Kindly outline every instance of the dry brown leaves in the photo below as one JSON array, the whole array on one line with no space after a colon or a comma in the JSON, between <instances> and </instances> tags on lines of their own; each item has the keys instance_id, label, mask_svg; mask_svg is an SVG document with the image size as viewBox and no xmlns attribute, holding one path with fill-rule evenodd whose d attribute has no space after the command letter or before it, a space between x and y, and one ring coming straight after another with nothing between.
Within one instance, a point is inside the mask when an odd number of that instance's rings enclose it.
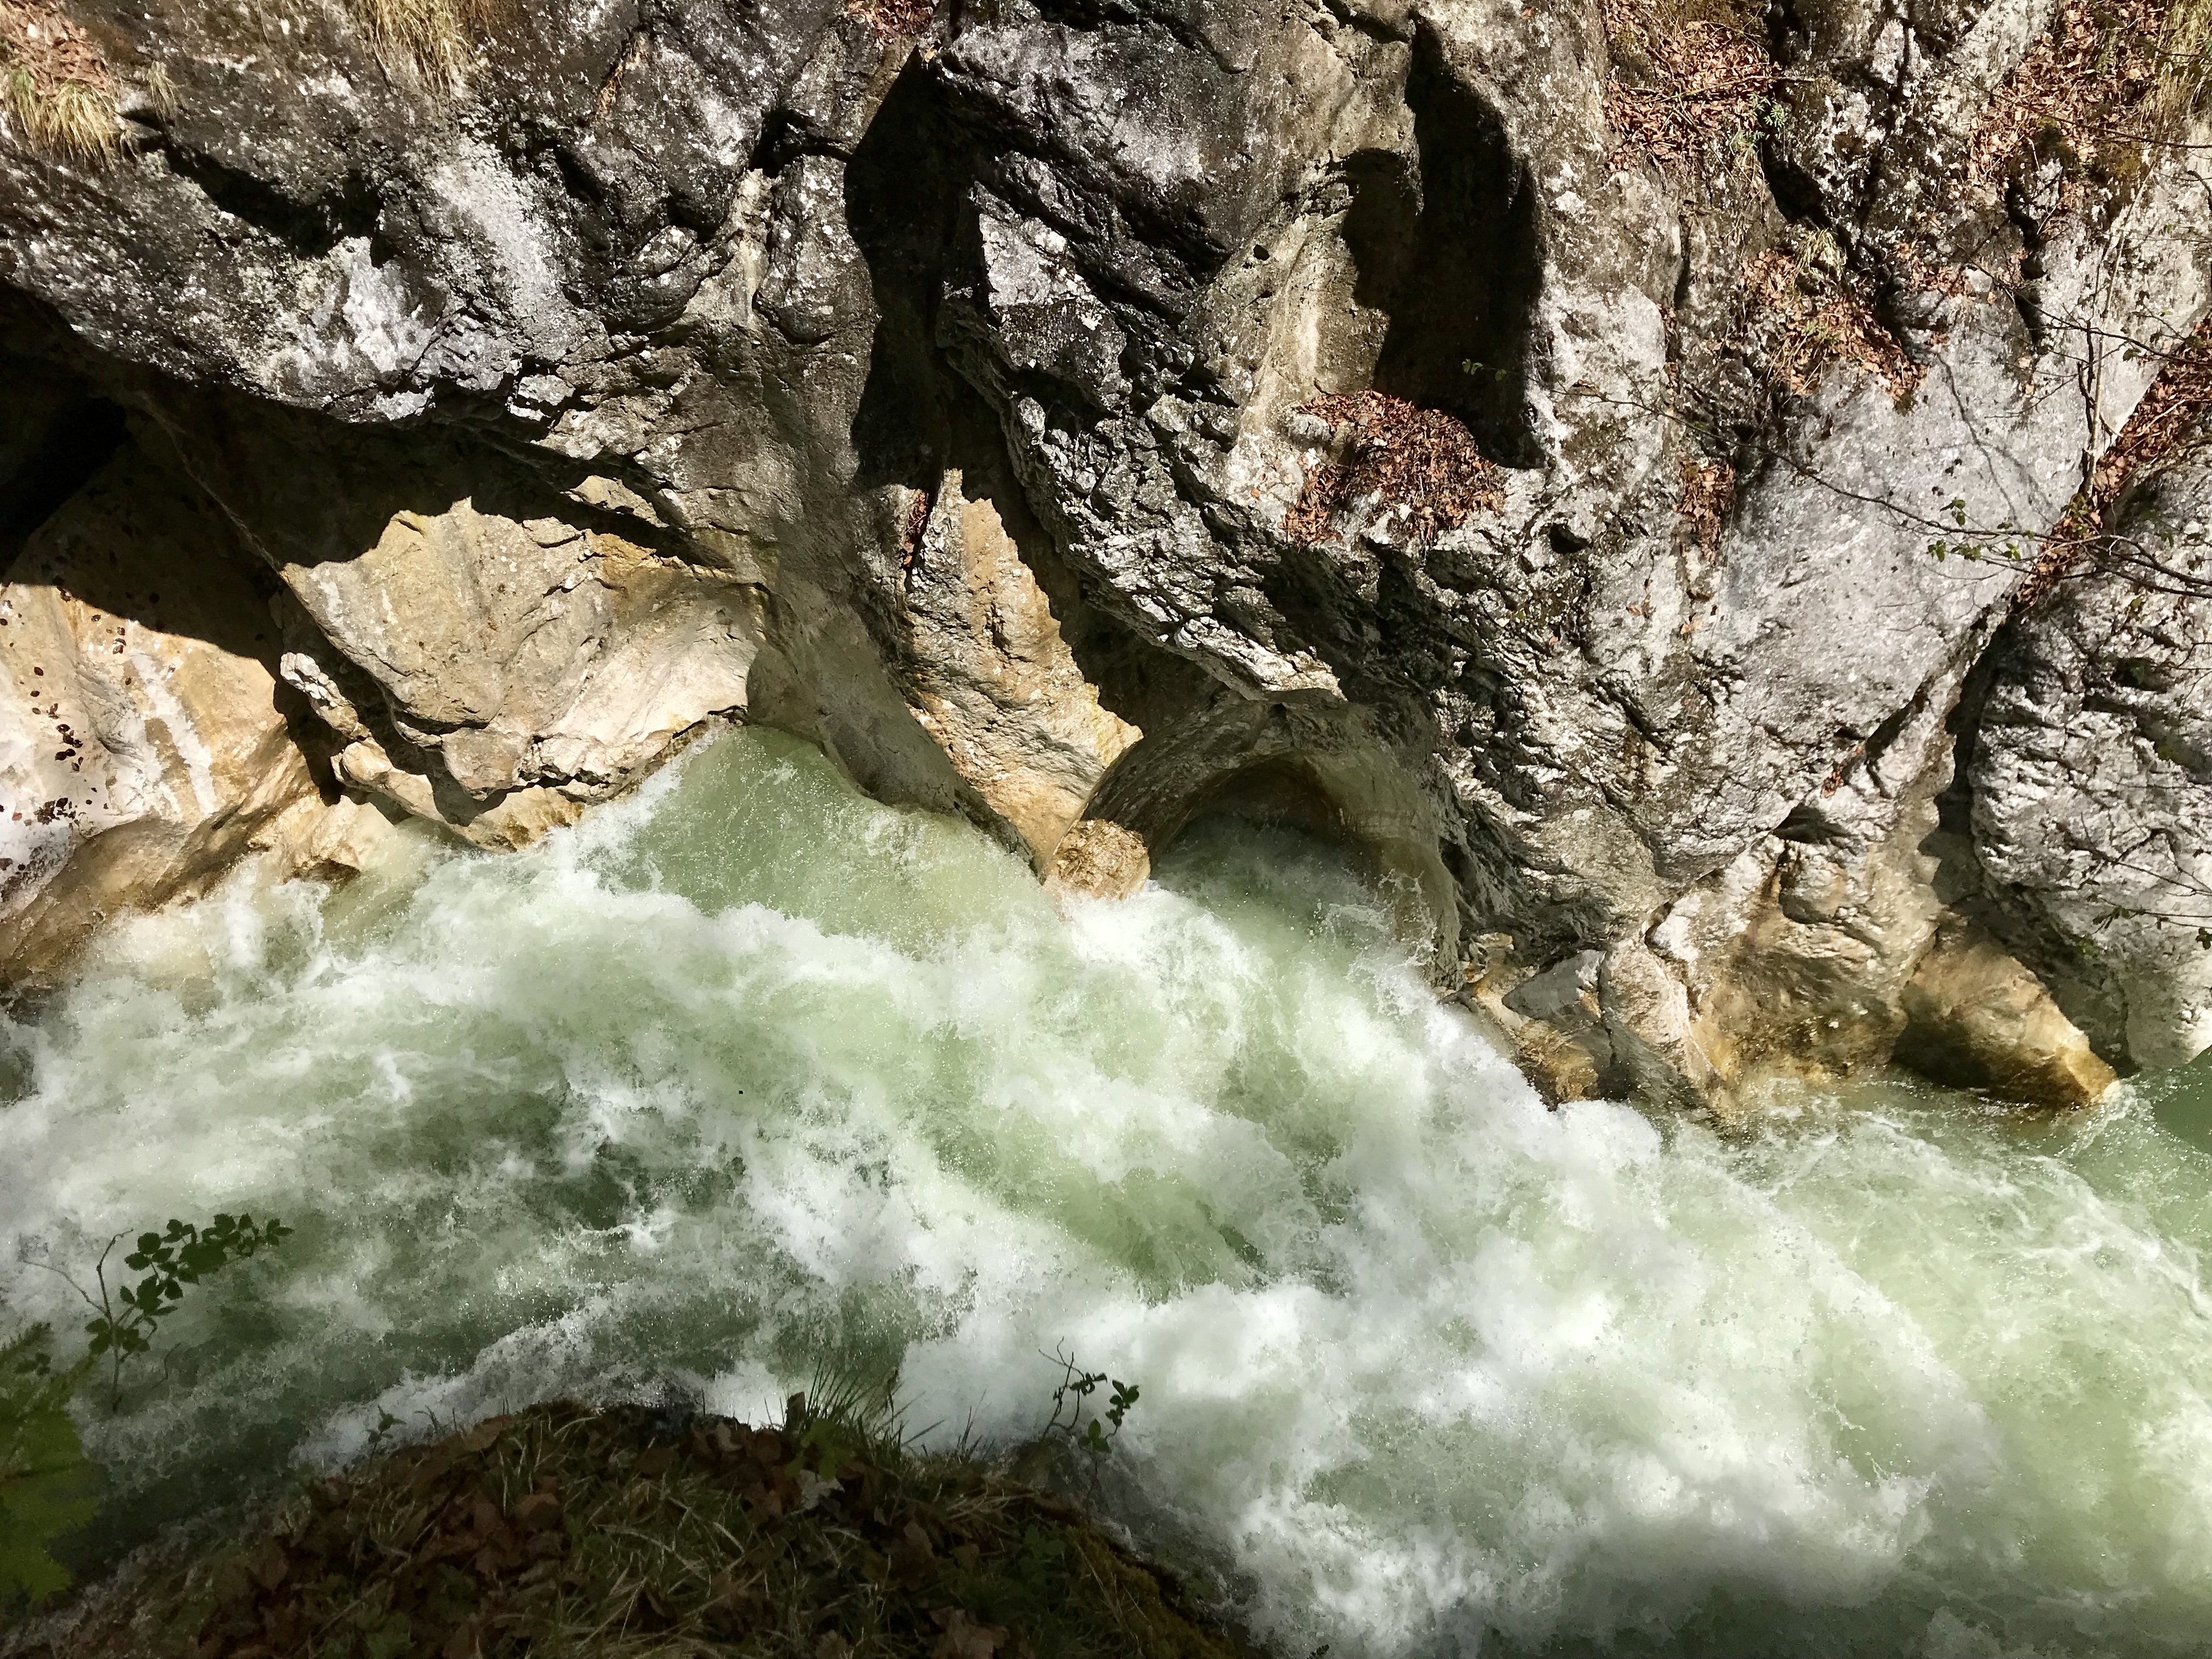
<instances>
[{"instance_id":1,"label":"dry brown leaves","mask_svg":"<svg viewBox=\"0 0 2212 1659\"><path fill-rule=\"evenodd\" d=\"M1955 299L1967 297L1974 291L1965 265L1932 264L1916 243L1905 240L1895 246L1893 253L1899 277L1909 286L1920 291L1939 293ZM2015 252L2003 272L2006 281L2017 281L2017 256Z\"/></svg>"},{"instance_id":2,"label":"dry brown leaves","mask_svg":"<svg viewBox=\"0 0 2212 1659\"><path fill-rule=\"evenodd\" d=\"M1770 250L1747 261L1743 270L1747 296L1753 307L1781 320L1766 356L1771 371L1779 382L1799 396L1808 393L1828 363L1840 357L1882 379L1893 396L1902 396L1917 382L1917 371L1863 297L1848 289L1814 279L1814 292L1807 292L1805 269L1786 253Z\"/></svg>"},{"instance_id":3,"label":"dry brown leaves","mask_svg":"<svg viewBox=\"0 0 2212 1659\"><path fill-rule=\"evenodd\" d=\"M1641 155L1654 160L1680 183L1695 177L1712 163L1714 149L1730 145L1747 158L1750 136L1778 72L1760 38L1736 21L1695 20L1668 24L1640 0L1605 0L1604 15L1614 61L1607 82L1604 112L1620 142L1607 160L1618 170Z\"/></svg>"},{"instance_id":4,"label":"dry brown leaves","mask_svg":"<svg viewBox=\"0 0 2212 1659\"><path fill-rule=\"evenodd\" d=\"M2212 318L2208 318L2166 360L2098 466L2093 488L2104 505L2114 503L2127 483L2139 473L2174 456L2181 441L2212 409Z\"/></svg>"},{"instance_id":5,"label":"dry brown leaves","mask_svg":"<svg viewBox=\"0 0 2212 1659\"><path fill-rule=\"evenodd\" d=\"M2138 118L2170 52L2166 0L2062 0L2048 31L2038 40L1993 97L1970 142L1969 167L1975 179L2000 187L2018 159L2039 152L2069 163L2070 171L2090 166L2111 177L2130 177L2142 167L2141 146L2150 125Z\"/></svg>"},{"instance_id":6,"label":"dry brown leaves","mask_svg":"<svg viewBox=\"0 0 2212 1659\"><path fill-rule=\"evenodd\" d=\"M902 572L911 573L917 558L933 506L933 496L926 491L914 490L901 526L899 538L900 567Z\"/></svg>"},{"instance_id":7,"label":"dry brown leaves","mask_svg":"<svg viewBox=\"0 0 2212 1659\"><path fill-rule=\"evenodd\" d=\"M2014 598L2016 611L2032 606L2081 564L2103 539L2113 508L2133 480L2175 455L2184 440L2212 413L2212 318L2208 318L2168 358L2094 471L2088 485L2075 497L2045 542L2028 577Z\"/></svg>"},{"instance_id":8,"label":"dry brown leaves","mask_svg":"<svg viewBox=\"0 0 2212 1659\"><path fill-rule=\"evenodd\" d=\"M1375 496L1385 508L1402 511L1413 541L1424 543L1464 522L1478 510L1494 510L1502 504L1502 470L1480 454L1470 430L1456 416L1383 393L1371 391L1322 396L1301 406L1301 412L1316 416L1340 429L1349 427L1342 460L1326 463L1310 473L1299 501L1283 522L1284 535L1306 546L1327 538L1339 514L1361 497Z\"/></svg>"},{"instance_id":9,"label":"dry brown leaves","mask_svg":"<svg viewBox=\"0 0 2212 1659\"><path fill-rule=\"evenodd\" d=\"M934 12L933 0L845 0L845 14L866 23L879 39L889 40L917 35L928 27Z\"/></svg>"},{"instance_id":10,"label":"dry brown leaves","mask_svg":"<svg viewBox=\"0 0 2212 1659\"><path fill-rule=\"evenodd\" d=\"M43 83L80 81L113 94L114 83L106 64L83 30L48 4L0 0L0 49L11 66L26 70Z\"/></svg>"},{"instance_id":11,"label":"dry brown leaves","mask_svg":"<svg viewBox=\"0 0 2212 1659\"><path fill-rule=\"evenodd\" d=\"M1681 464L1681 493L1676 511L1695 542L1709 555L1717 548L1727 513L1733 501L1735 480L1735 469L1725 462L1686 456Z\"/></svg>"}]
</instances>

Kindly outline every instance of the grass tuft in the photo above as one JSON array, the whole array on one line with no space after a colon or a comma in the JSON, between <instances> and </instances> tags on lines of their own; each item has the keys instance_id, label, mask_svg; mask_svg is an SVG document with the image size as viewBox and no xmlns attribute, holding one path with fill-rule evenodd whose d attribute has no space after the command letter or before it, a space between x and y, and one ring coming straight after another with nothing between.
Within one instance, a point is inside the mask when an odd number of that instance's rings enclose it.
<instances>
[{"instance_id":1,"label":"grass tuft","mask_svg":"<svg viewBox=\"0 0 2212 1659\"><path fill-rule=\"evenodd\" d=\"M490 21L491 0L350 0L354 14L378 55L389 66L404 68L456 86L464 77Z\"/></svg>"},{"instance_id":2,"label":"grass tuft","mask_svg":"<svg viewBox=\"0 0 2212 1659\"><path fill-rule=\"evenodd\" d=\"M33 149L85 161L104 160L120 150L121 143L112 94L105 88L75 80L44 84L31 72L17 65L8 72L7 110Z\"/></svg>"},{"instance_id":3,"label":"grass tuft","mask_svg":"<svg viewBox=\"0 0 2212 1659\"><path fill-rule=\"evenodd\" d=\"M2155 93L2154 115L2166 128L2178 129L2188 117L2203 107L2208 88L2212 87L2212 0L2174 0L2166 12L2160 43L2160 82Z\"/></svg>"},{"instance_id":4,"label":"grass tuft","mask_svg":"<svg viewBox=\"0 0 2212 1659\"><path fill-rule=\"evenodd\" d=\"M84 31L43 0L0 0L0 105L30 147L52 155L85 161L105 161L123 148L114 76Z\"/></svg>"},{"instance_id":5,"label":"grass tuft","mask_svg":"<svg viewBox=\"0 0 2212 1659\"><path fill-rule=\"evenodd\" d=\"M149 67L144 76L143 84L148 105L155 113L165 119L173 118L180 111L181 106L178 92L165 66L156 64Z\"/></svg>"}]
</instances>

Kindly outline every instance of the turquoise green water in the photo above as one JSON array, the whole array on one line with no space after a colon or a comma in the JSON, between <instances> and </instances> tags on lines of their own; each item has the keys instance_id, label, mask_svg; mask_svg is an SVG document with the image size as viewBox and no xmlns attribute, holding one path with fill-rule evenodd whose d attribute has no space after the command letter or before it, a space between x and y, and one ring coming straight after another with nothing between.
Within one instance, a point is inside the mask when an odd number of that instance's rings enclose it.
<instances>
[{"instance_id":1,"label":"turquoise green water","mask_svg":"<svg viewBox=\"0 0 2212 1659\"><path fill-rule=\"evenodd\" d=\"M2187 1653L2212 1644L2212 1326L2197 1253L2212 1222L2212 1130L2200 1085L2130 1097L2084 1124L2026 1130L1956 1098L1899 1090L1794 1097L1759 1133L1735 1139L1600 1103L1548 1113L1401 957L1380 905L1322 848L1227 825L1187 836L1143 896L1060 916L1019 867L962 826L872 805L792 742L743 732L527 855L478 857L404 836L351 888L252 888L118 929L64 993L3 1032L16 1097L0 1109L0 1237L82 1264L111 1231L243 1206L299 1226L278 1257L216 1279L178 1315L122 1417L87 1419L121 1532L359 1449L383 1411L422 1431L553 1394L693 1393L740 1414L770 1411L824 1352L901 1369L914 1423L1010 1439L1038 1425L1059 1346L1142 1387L1113 1496L1136 1526L1211 1570L1288 1657L1490 1652L1984 1656ZM14 1312L74 1322L64 1285L9 1256L0 1274Z\"/></svg>"}]
</instances>

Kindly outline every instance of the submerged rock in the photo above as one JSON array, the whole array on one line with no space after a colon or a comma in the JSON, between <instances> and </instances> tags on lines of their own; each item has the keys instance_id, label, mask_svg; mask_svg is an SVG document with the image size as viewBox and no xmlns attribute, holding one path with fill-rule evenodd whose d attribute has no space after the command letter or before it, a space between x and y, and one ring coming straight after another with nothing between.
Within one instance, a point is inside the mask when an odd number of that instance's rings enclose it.
<instances>
[{"instance_id":1,"label":"submerged rock","mask_svg":"<svg viewBox=\"0 0 2212 1659\"><path fill-rule=\"evenodd\" d=\"M874 793L968 816L1063 884L1119 890L1136 855L1091 870L1084 824L1118 824L1152 856L1206 813L1260 815L1342 842L1370 866L1448 987L1468 983L1555 1094L1630 1090L1732 1111L1774 1074L1833 1076L1886 1064L1923 1010L1939 929L1971 919L2113 1066L2174 1064L2212 1040L2191 893L2203 590L2185 583L2139 611L2140 572L2027 585L2046 538L2204 440L2174 375L2212 295L2198 216L2212 133L2183 64L2197 10L2148 11L2112 41L2045 0L1899 21L1847 6L1504 8L1476 1L957 9L681 0L639 12L530 0L423 52L337 8L299 16L276 44L241 14L38 0L105 53L114 143L63 154L19 121L0 131L0 270L13 536L51 537L117 453L208 528L151 560L195 578L272 699L260 722L222 718L211 806L108 809L44 829L5 888L16 976L47 973L100 911L163 900L256 845L258 824L350 799L510 848L626 787L712 720L763 720L811 738ZM2196 538L2185 467L2114 508ZM117 836L154 820L188 850L133 863ZM36 815L54 781L14 761L8 810ZM2146 846L2172 866L2139 891L2123 871ZM40 691L15 679L6 719L34 728ZM5 601L28 606L40 579L19 562Z\"/></svg>"}]
</instances>

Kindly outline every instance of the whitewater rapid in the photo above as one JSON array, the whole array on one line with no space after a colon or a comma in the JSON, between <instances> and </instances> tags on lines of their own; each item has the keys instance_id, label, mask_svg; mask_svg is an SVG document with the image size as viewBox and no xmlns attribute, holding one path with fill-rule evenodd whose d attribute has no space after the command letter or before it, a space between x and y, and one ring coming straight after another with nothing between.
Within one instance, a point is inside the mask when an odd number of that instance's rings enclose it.
<instances>
[{"instance_id":1,"label":"whitewater rapid","mask_svg":"<svg viewBox=\"0 0 2212 1659\"><path fill-rule=\"evenodd\" d=\"M899 1370L911 1425L1009 1441L1038 1426L1061 1350L1142 1386L1110 1490L1129 1522L1230 1597L1285 1659L1533 1651L2018 1656L2202 1652L2212 1627L2212 1326L2197 1255L2212 1217L2201 1084L2130 1092L2087 1122L2027 1126L1961 1098L1897 1086L1785 1097L1760 1131L1734 1136L1601 1103L1548 1111L1393 942L1385 906L1323 848L1230 823L1194 830L1138 898L1055 912L1024 868L963 825L870 804L796 742L739 732L530 854L494 858L398 834L378 866L344 889L240 880L216 898L117 927L63 991L0 1028L0 1278L12 1316L79 1324L61 1282L18 1256L83 1266L110 1233L243 1208L299 1228L276 1257L214 1280L176 1316L122 1417L86 1416L89 1446L113 1471L107 1534L116 1539L362 1449L380 1421L417 1434L545 1396L683 1394L757 1419L823 1362Z\"/></svg>"}]
</instances>

